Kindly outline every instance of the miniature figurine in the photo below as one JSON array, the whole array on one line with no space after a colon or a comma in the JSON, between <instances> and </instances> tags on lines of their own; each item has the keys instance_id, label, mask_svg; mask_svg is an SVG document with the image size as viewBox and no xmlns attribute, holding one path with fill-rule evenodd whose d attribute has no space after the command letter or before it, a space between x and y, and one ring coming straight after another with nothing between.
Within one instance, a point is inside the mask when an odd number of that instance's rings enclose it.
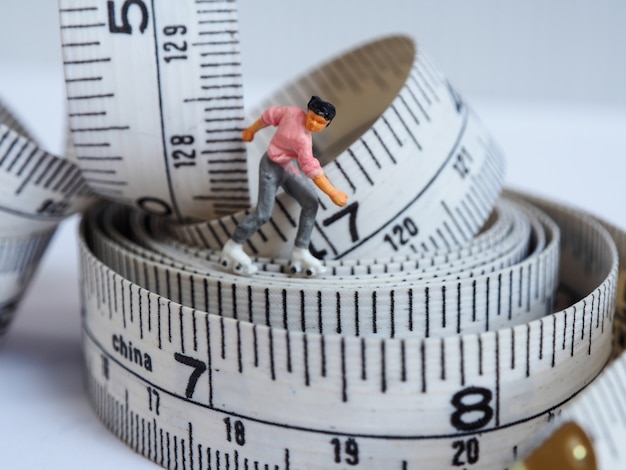
<instances>
[{"instance_id":1,"label":"miniature figurine","mask_svg":"<svg viewBox=\"0 0 626 470\"><path fill-rule=\"evenodd\" d=\"M241 221L231 238L225 244L221 253L220 264L238 274L250 275L258 271L251 259L243 250L243 244L255 231L269 220L275 201L278 188L281 187L299 203L301 210L297 233L289 263L291 274L305 273L308 277L323 273L325 269L320 261L311 254L308 247L318 208L317 194L311 180L339 206L344 206L347 202L348 197L346 193L334 187L326 177L317 158L312 154L312 140L311 133L321 131L329 125L336 113L335 106L313 95L308 104L306 113L296 106L276 106L268 108L258 120L242 132L242 139L247 142L252 141L257 131L270 125L278 127L259 165L259 187L257 208Z\"/></svg>"}]
</instances>

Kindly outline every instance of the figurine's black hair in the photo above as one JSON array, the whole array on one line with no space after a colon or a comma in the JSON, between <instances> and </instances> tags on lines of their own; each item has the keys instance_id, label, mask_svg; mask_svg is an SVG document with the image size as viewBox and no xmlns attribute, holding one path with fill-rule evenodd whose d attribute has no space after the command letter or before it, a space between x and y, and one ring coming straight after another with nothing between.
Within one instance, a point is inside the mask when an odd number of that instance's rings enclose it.
<instances>
[{"instance_id":1,"label":"figurine's black hair","mask_svg":"<svg viewBox=\"0 0 626 470\"><path fill-rule=\"evenodd\" d=\"M323 117L330 123L336 115L336 110L334 105L329 102L323 100L317 96L312 96L309 102L308 101L307 109L313 111L314 113Z\"/></svg>"}]
</instances>

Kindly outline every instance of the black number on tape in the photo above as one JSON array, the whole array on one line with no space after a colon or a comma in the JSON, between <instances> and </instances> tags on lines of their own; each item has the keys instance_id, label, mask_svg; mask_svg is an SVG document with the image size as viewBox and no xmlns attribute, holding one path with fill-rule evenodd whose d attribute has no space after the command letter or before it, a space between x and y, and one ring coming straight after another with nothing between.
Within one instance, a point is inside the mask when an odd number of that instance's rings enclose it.
<instances>
[{"instance_id":1,"label":"black number on tape","mask_svg":"<svg viewBox=\"0 0 626 470\"><path fill-rule=\"evenodd\" d=\"M470 165L472 161L472 157L471 156L465 147L462 147L460 151L456 154L456 160L453 167L458 173L463 180L470 172Z\"/></svg>"},{"instance_id":2,"label":"black number on tape","mask_svg":"<svg viewBox=\"0 0 626 470\"><path fill-rule=\"evenodd\" d=\"M174 167L178 168L182 166L195 166L196 151L193 149L186 149L184 150L174 150L172 153L172 158L174 161ZM189 135L175 135L170 138L170 142L173 146L188 145L192 145L195 141L193 136Z\"/></svg>"},{"instance_id":3,"label":"black number on tape","mask_svg":"<svg viewBox=\"0 0 626 470\"><path fill-rule=\"evenodd\" d=\"M460 113L464 105L462 98L449 82L447 82L447 84L448 90L455 104L456 112Z\"/></svg>"},{"instance_id":4,"label":"black number on tape","mask_svg":"<svg viewBox=\"0 0 626 470\"><path fill-rule=\"evenodd\" d=\"M419 232L418 228L414 221L408 217L403 220L403 223L394 225L392 229L392 234L386 234L383 240L390 244L394 251L398 251L398 245L403 246L410 242L410 238L415 237Z\"/></svg>"},{"instance_id":5,"label":"black number on tape","mask_svg":"<svg viewBox=\"0 0 626 470\"><path fill-rule=\"evenodd\" d=\"M238 445L243 446L245 445L245 426L241 420L235 420L233 423L230 418L228 417L223 420L226 426L226 437L227 441L231 442L234 440Z\"/></svg>"},{"instance_id":6,"label":"black number on tape","mask_svg":"<svg viewBox=\"0 0 626 470\"><path fill-rule=\"evenodd\" d=\"M173 52L187 52L187 41L181 39L180 42L167 41L163 45L163 50L168 53ZM187 32L187 28L182 25L174 25L172 26L167 26L163 28L163 33L167 36L185 35ZM180 54L178 55L174 55L164 56L165 63L169 63L173 60L183 60L188 58L186 54Z\"/></svg>"},{"instance_id":7,"label":"black number on tape","mask_svg":"<svg viewBox=\"0 0 626 470\"><path fill-rule=\"evenodd\" d=\"M128 17L129 10L132 5L136 5L140 10L142 15L139 30L142 34L146 30L148 23L148 10L144 2L140 0L125 0L125 1L121 9L121 18L122 24L119 26L116 19L115 6L115 1L108 1L107 3L109 23L109 31L112 33L132 34L133 30Z\"/></svg>"},{"instance_id":8,"label":"black number on tape","mask_svg":"<svg viewBox=\"0 0 626 470\"><path fill-rule=\"evenodd\" d=\"M148 397L148 402L149 410L153 412L157 415L160 415L160 393L156 390L149 386L147 387Z\"/></svg>"},{"instance_id":9,"label":"black number on tape","mask_svg":"<svg viewBox=\"0 0 626 470\"><path fill-rule=\"evenodd\" d=\"M453 440L452 447L456 451L453 457L452 464L455 466L463 466L468 464L473 465L479 461L479 442L477 438L473 437L466 440Z\"/></svg>"},{"instance_id":10,"label":"black number on tape","mask_svg":"<svg viewBox=\"0 0 626 470\"><path fill-rule=\"evenodd\" d=\"M171 137L170 141L172 145L190 145L194 143L194 137L190 135L175 135Z\"/></svg>"},{"instance_id":11,"label":"black number on tape","mask_svg":"<svg viewBox=\"0 0 626 470\"><path fill-rule=\"evenodd\" d=\"M490 404L493 394L489 389L480 387L470 386L454 394L452 398L451 402L455 409L451 416L451 424L457 429L461 431L472 431L477 430L487 425L493 416L494 412Z\"/></svg>"},{"instance_id":12,"label":"black number on tape","mask_svg":"<svg viewBox=\"0 0 626 470\"><path fill-rule=\"evenodd\" d=\"M69 202L65 201L55 201L51 199L46 199L42 203L37 210L37 213L55 216L60 216L64 215L70 206Z\"/></svg>"},{"instance_id":13,"label":"black number on tape","mask_svg":"<svg viewBox=\"0 0 626 470\"><path fill-rule=\"evenodd\" d=\"M168 36L178 35L176 34L185 35L187 32L187 28L183 25L170 25L172 26L167 26L163 28L163 33Z\"/></svg>"},{"instance_id":14,"label":"black number on tape","mask_svg":"<svg viewBox=\"0 0 626 470\"><path fill-rule=\"evenodd\" d=\"M328 251L324 249L319 250L312 244L314 243L310 243L309 248L310 251L313 255L314 256L319 259L325 259L325 258L328 253Z\"/></svg>"},{"instance_id":15,"label":"black number on tape","mask_svg":"<svg viewBox=\"0 0 626 470\"><path fill-rule=\"evenodd\" d=\"M356 223L356 219L358 208L358 201L348 205L331 216L323 220L323 224L325 227L330 225L334 223L342 218L347 215L348 219L349 229L352 243L358 241L359 237L357 230Z\"/></svg>"},{"instance_id":16,"label":"black number on tape","mask_svg":"<svg viewBox=\"0 0 626 470\"><path fill-rule=\"evenodd\" d=\"M176 361L188 366L193 367L194 369L189 378L185 393L186 398L191 398L195 390L196 385L199 378L207 369L207 364L197 359L177 353L175 353L174 357Z\"/></svg>"},{"instance_id":17,"label":"black number on tape","mask_svg":"<svg viewBox=\"0 0 626 470\"><path fill-rule=\"evenodd\" d=\"M340 463L344 462L350 465L357 465L359 462L359 450L357 442L354 438L349 438L343 442L338 438L333 438L331 441L334 451L334 459L335 463Z\"/></svg>"}]
</instances>

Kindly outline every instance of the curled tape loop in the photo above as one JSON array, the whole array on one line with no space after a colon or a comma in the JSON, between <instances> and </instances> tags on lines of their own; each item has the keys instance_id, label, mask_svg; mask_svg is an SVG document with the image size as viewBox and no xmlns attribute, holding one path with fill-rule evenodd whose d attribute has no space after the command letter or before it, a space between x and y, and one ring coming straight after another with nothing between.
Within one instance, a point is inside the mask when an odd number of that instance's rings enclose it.
<instances>
[{"instance_id":1,"label":"curled tape loop","mask_svg":"<svg viewBox=\"0 0 626 470\"><path fill-rule=\"evenodd\" d=\"M348 206L341 208L321 204L311 242L313 251L323 259L356 259L431 251L466 243L478 232L494 206L503 181L503 157L489 135L425 52L406 37L398 36L372 42L334 59L289 84L252 114L255 120L267 106L282 104L303 106L313 94L328 96L340 110L331 125L314 142L316 153L324 164L324 172L335 185L346 189L349 195ZM299 207L287 194L280 194L271 220L246 242L246 247L253 255L268 257L288 257L299 216ZM202 224L177 225L171 228L178 238L205 248L220 249L246 213L239 213ZM261 133L250 146L251 169L256 167L268 144L270 135Z\"/></svg>"}]
</instances>

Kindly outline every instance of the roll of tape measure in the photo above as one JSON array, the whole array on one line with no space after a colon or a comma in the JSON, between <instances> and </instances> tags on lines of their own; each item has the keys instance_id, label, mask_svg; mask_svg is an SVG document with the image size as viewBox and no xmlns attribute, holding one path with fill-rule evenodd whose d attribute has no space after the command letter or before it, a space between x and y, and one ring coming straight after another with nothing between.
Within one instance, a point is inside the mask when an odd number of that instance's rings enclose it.
<instances>
[{"instance_id":1,"label":"roll of tape measure","mask_svg":"<svg viewBox=\"0 0 626 470\"><path fill-rule=\"evenodd\" d=\"M7 273L7 305L14 305L56 223L68 213L92 204L91 189L113 202L97 204L86 213L81 228L81 291L87 388L95 410L109 428L136 451L166 468L506 468L527 456L558 420L575 419L587 430L604 469L626 462L611 430L626 426L618 394L626 389L621 358L592 384L621 345L612 343L626 316L626 271L618 264L618 253L626 256L626 234L570 208L509 191L499 199L503 167L501 155L478 121L426 54L405 37L375 41L313 70L263 104L302 104L312 93L326 96L338 106L338 117L314 144L330 180L349 191L346 208L321 207L311 247L326 262L327 274L313 280L287 277L284 261L297 218L296 207L282 194L270 221L246 244L261 269L247 279L220 271L217 252L246 213L235 210L248 205L248 167L241 142L242 116L235 2L225 2L108 1L106 7L79 0L59 0L74 161L81 167L39 151L7 111L0 110L0 166L5 194L0 274ZM598 420L589 409L606 397L617 411ZM257 137L250 158L261 155L268 141Z\"/></svg>"},{"instance_id":2,"label":"roll of tape measure","mask_svg":"<svg viewBox=\"0 0 626 470\"><path fill-rule=\"evenodd\" d=\"M140 216L136 221L124 208L109 206L93 210L83 225L84 329L90 393L100 416L114 432L138 451L169 468L185 461L196 466L255 465L283 468L328 468L336 463L374 468L452 468L468 461L484 468L501 468L527 451L526 443L574 396L600 372L611 355L617 258L614 242L602 226L590 218L544 202L541 207L565 230L561 238L562 280L570 295L583 297L561 311L534 320L527 302L543 297L540 291L525 290L522 286L540 284L543 275L524 260L513 267L459 281L452 275L448 282L439 282L437 269L426 282L416 282L405 269L385 267L394 287L388 289L383 274L341 275L315 281L288 282L268 266L268 278L241 279L212 269L212 258L203 251L196 253L206 266L203 274L190 259L192 250L175 259L142 243L156 239ZM510 326L480 333L465 333L462 328L489 323L508 319ZM509 282L525 293L520 299L504 293ZM550 291L544 291L543 307L552 306Z\"/></svg>"}]
</instances>

